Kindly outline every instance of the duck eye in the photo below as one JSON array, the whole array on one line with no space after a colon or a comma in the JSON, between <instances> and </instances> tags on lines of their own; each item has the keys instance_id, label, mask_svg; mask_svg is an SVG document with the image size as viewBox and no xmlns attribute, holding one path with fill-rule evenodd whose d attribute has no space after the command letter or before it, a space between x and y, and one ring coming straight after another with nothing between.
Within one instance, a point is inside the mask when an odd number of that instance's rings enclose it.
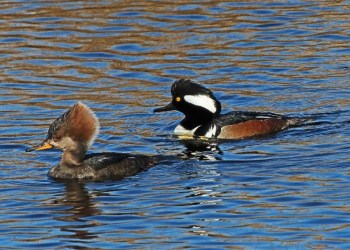
<instances>
[{"instance_id":1,"label":"duck eye","mask_svg":"<svg viewBox=\"0 0 350 250\"><path fill-rule=\"evenodd\" d=\"M176 103L177 102L180 102L181 100L181 96L180 98L179 96L175 98Z\"/></svg>"}]
</instances>

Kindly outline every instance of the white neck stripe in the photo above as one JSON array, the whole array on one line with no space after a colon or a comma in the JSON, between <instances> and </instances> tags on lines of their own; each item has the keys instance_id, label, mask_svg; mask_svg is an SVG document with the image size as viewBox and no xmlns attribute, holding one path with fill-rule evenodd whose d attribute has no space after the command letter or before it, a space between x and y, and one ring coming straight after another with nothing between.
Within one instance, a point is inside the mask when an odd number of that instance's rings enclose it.
<instances>
[{"instance_id":1,"label":"white neck stripe","mask_svg":"<svg viewBox=\"0 0 350 250\"><path fill-rule=\"evenodd\" d=\"M202 107L206 109L212 113L214 113L218 110L217 109L215 105L215 101L213 99L206 95L185 95L184 98L185 101L194 105Z\"/></svg>"}]
</instances>

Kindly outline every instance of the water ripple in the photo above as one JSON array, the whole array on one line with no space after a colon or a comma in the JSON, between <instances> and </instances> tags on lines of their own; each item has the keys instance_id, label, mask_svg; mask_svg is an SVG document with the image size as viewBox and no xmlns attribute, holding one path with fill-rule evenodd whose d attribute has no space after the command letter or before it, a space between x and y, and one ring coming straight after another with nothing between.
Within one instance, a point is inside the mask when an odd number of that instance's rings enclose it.
<instances>
[{"instance_id":1,"label":"water ripple","mask_svg":"<svg viewBox=\"0 0 350 250\"><path fill-rule=\"evenodd\" d=\"M0 8L2 31L0 35L0 153L0 225L1 246L11 249L24 248L88 248L99 249L132 248L260 248L344 249L349 248L349 158L349 49L348 1L326 2L277 1L247 2L227 2L205 1L199 2L115 1L44 1L28 2L19 0L2 3ZM56 182L46 177L47 170L59 161L59 151L24 153L27 147L43 140L49 124L78 100L83 101L94 109L101 122L101 132L91 150L95 152L112 151L164 155L164 161L154 168L118 182L90 183ZM250 110L269 111L311 118L313 122L266 138L239 141L217 142L180 141L170 135L182 115L178 113L154 115L151 110L170 101L170 83L181 77L191 78L207 85L222 102L224 112L235 110Z\"/></svg>"}]
</instances>

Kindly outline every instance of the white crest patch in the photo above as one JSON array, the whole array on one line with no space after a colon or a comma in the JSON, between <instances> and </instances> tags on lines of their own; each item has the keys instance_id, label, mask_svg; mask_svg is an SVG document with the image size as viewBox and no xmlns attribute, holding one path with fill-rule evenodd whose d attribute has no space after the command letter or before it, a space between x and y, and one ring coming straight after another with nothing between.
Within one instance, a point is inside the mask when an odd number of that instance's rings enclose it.
<instances>
[{"instance_id":1,"label":"white crest patch","mask_svg":"<svg viewBox=\"0 0 350 250\"><path fill-rule=\"evenodd\" d=\"M194 105L202 107L206 109L212 113L214 113L218 110L217 109L215 105L215 101L213 99L206 95L185 95L184 98L185 101Z\"/></svg>"}]
</instances>

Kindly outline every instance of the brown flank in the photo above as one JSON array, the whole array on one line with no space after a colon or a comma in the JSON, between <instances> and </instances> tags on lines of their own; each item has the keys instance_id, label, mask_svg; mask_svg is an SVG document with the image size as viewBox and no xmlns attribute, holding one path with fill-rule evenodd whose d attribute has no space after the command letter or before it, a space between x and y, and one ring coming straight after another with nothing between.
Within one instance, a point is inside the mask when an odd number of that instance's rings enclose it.
<instances>
[{"instance_id":1,"label":"brown flank","mask_svg":"<svg viewBox=\"0 0 350 250\"><path fill-rule=\"evenodd\" d=\"M280 131L286 128L289 124L287 120L275 119L267 119L265 120L251 120L231 125L226 126L221 129L221 132L218 138L235 139L239 139L270 134Z\"/></svg>"}]
</instances>

